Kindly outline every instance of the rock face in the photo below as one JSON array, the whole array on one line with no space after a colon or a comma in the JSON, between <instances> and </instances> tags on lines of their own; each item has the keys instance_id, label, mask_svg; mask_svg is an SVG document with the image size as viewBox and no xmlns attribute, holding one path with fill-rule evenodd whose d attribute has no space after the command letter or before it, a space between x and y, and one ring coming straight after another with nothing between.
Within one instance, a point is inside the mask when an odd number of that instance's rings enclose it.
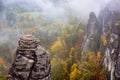
<instances>
[{"instance_id":1,"label":"rock face","mask_svg":"<svg viewBox=\"0 0 120 80\"><path fill-rule=\"evenodd\" d=\"M87 27L86 32L87 32L86 35L87 37L86 42L84 47L83 52L90 50L91 51L98 51L99 50L100 40L99 42L100 38L99 40L100 36L100 27L96 16L94 12L91 12L89 16Z\"/></svg>"},{"instance_id":2,"label":"rock face","mask_svg":"<svg viewBox=\"0 0 120 80\"><path fill-rule=\"evenodd\" d=\"M115 79L113 78L120 79L120 71L119 67L116 66L120 66L120 58L119 60L120 56L119 58L120 52L120 47L119 49L120 45L120 12L119 12L120 10L115 8L117 8L116 6L118 5L115 5L117 0L113 3L109 3L100 13L99 20L100 25L101 23L102 33L103 34L100 34L105 36L107 41L107 45L105 46L102 45L101 48L102 48L101 51L102 49L104 53L105 51L105 55L104 64L107 69L109 73L108 79L111 80Z\"/></svg>"},{"instance_id":3,"label":"rock face","mask_svg":"<svg viewBox=\"0 0 120 80\"><path fill-rule=\"evenodd\" d=\"M104 58L103 64L106 68L108 72L108 80L112 80L117 79L115 80L120 80L120 0L111 0L110 3L108 3L106 7L100 11L98 18L96 18L95 13L91 12L89 18L87 28L86 30L87 34L87 39L85 43L85 45L83 49L84 52L88 50L93 51L98 51L102 52L105 57Z\"/></svg>"},{"instance_id":4,"label":"rock face","mask_svg":"<svg viewBox=\"0 0 120 80\"><path fill-rule=\"evenodd\" d=\"M18 43L18 49L17 47L15 58L11 67L9 71L8 79L6 80L51 80L51 70L50 59L47 53L43 47L41 46L40 45L40 41L30 34L28 35L24 35L26 36L21 37Z\"/></svg>"}]
</instances>

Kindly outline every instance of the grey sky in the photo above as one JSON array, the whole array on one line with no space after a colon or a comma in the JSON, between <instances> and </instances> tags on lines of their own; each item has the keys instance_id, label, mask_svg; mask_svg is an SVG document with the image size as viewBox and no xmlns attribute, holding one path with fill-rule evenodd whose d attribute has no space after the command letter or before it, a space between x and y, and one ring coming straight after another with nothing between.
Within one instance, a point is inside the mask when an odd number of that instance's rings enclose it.
<instances>
[{"instance_id":1,"label":"grey sky","mask_svg":"<svg viewBox=\"0 0 120 80\"><path fill-rule=\"evenodd\" d=\"M63 4L56 4L59 6L55 6L53 2L50 1L52 0L45 0L47 1L43 0L34 0L40 7L42 7L45 12L53 14L52 13L58 14L63 13L63 15L66 10L67 8L67 10L71 10L71 12L75 12L74 13L87 15L90 13L88 12L94 11L97 15L99 13L100 9L104 7L110 0L61 0L61 3ZM33 0L31 0L29 0L31 1Z\"/></svg>"},{"instance_id":2,"label":"grey sky","mask_svg":"<svg viewBox=\"0 0 120 80\"><path fill-rule=\"evenodd\" d=\"M54 0L7 0L6 2L10 3L12 2L21 1L25 1L32 2L32 4L36 4L37 5L41 8L42 8L44 13L54 15L58 15L65 14L65 13L70 11L75 13L76 14L80 14L85 16L89 14L89 12L93 11L97 14L99 13L100 9L104 7L110 0L55 0L61 3L56 3L56 4L52 2Z\"/></svg>"}]
</instances>

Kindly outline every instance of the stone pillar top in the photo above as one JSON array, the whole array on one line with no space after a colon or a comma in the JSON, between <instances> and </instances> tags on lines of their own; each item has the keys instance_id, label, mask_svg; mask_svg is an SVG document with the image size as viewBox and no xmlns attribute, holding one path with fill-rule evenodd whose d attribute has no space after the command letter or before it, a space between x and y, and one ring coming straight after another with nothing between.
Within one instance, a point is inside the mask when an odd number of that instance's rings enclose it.
<instances>
[{"instance_id":1,"label":"stone pillar top","mask_svg":"<svg viewBox=\"0 0 120 80\"><path fill-rule=\"evenodd\" d=\"M38 45L40 45L40 40L36 38L36 37L31 34L26 34L28 35L22 35L24 36L20 37L20 40L18 42L18 49L22 49L20 50L26 49L30 49L28 50L33 49L37 48Z\"/></svg>"}]
</instances>

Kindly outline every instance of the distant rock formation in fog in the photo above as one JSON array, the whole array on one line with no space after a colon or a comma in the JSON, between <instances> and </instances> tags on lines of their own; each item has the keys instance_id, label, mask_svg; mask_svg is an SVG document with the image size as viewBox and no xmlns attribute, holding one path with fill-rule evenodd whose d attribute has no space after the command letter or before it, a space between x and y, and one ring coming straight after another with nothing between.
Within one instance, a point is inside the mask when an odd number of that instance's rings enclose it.
<instances>
[{"instance_id":1,"label":"distant rock formation in fog","mask_svg":"<svg viewBox=\"0 0 120 80\"><path fill-rule=\"evenodd\" d=\"M101 51L102 54L103 52L105 57L103 63L106 68L108 72L108 80L113 80L114 78L118 80L120 80L120 1L118 0L111 0L111 2L107 4L107 6L103 9L100 11L98 18L97 19L95 15L92 11L92 13L90 13L89 21L88 19L87 32L87 38L84 48L85 50L89 50L96 51L96 50L94 50L97 46L97 50L97 51ZM100 40L98 44L100 45L91 45L95 42L97 41ZM105 42L106 40L106 44L103 44L102 36L103 36ZM93 39L96 37L96 40ZM94 47L93 49L91 48ZM90 44L90 48L89 46Z\"/></svg>"},{"instance_id":2,"label":"distant rock formation in fog","mask_svg":"<svg viewBox=\"0 0 120 80\"><path fill-rule=\"evenodd\" d=\"M91 12L89 15L89 17L86 30L86 36L87 36L85 44L83 51L83 52L90 51L96 51L96 53L99 49L100 45L100 30L101 32L100 28L97 18L94 12Z\"/></svg>"},{"instance_id":3,"label":"distant rock formation in fog","mask_svg":"<svg viewBox=\"0 0 120 80\"><path fill-rule=\"evenodd\" d=\"M120 37L120 12L119 8L118 11L112 7L108 5L108 6L101 11L99 18L100 22L99 23L101 24L102 30L102 34L100 34L105 36L107 41L107 45L105 46L102 45L101 48L102 48L101 51L102 49L104 53L105 51L105 55L104 64L107 68L109 73L109 77L108 75L109 80L113 80L115 78L120 79L120 71L119 67L116 66L120 66L119 64L116 64L120 62L119 58L120 60L119 54L120 56L120 50L119 46L120 48L120 42L119 44L120 40L119 41Z\"/></svg>"}]
</instances>

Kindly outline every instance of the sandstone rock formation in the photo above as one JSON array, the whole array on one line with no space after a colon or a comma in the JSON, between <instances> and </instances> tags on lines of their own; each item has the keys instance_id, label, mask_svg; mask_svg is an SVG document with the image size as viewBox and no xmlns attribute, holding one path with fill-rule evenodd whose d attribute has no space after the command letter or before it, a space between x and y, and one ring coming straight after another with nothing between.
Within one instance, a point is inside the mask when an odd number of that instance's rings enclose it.
<instances>
[{"instance_id":1,"label":"sandstone rock formation","mask_svg":"<svg viewBox=\"0 0 120 80\"><path fill-rule=\"evenodd\" d=\"M120 6L120 1L118 0L111 0L110 3L108 3L106 7L100 11L98 18L96 18L95 13L91 12L89 18L87 27L86 31L87 33L87 37L83 51L84 52L88 50L93 51L101 51L99 52L103 53L104 57L103 64L106 68L108 72L107 77L108 80L112 80L117 79L115 80L120 80L120 8L119 4ZM103 44L103 40L105 43L106 44ZM102 40L102 38L103 38L105 39Z\"/></svg>"},{"instance_id":2,"label":"sandstone rock formation","mask_svg":"<svg viewBox=\"0 0 120 80\"><path fill-rule=\"evenodd\" d=\"M117 79L119 80L120 78L120 68L119 70L120 66L119 68L120 64L119 65L120 61L120 56L119 58L120 52L120 8L119 4L120 6L120 1L118 0L111 0L111 2L102 10L101 11L99 15L98 21L99 21L100 26L102 29L101 35L105 36L107 43L106 45L101 44L100 49L101 52L105 53L104 64L105 68L106 67L108 71L108 80L113 80L115 78L117 80Z\"/></svg>"},{"instance_id":3,"label":"sandstone rock formation","mask_svg":"<svg viewBox=\"0 0 120 80\"><path fill-rule=\"evenodd\" d=\"M99 49L100 41L100 32L101 32L99 24L96 16L94 12L91 12L89 16L87 27L86 32L87 32L86 35L87 36L85 44L83 51L84 52L89 51L87 50L92 51L96 51L96 53Z\"/></svg>"},{"instance_id":4,"label":"sandstone rock formation","mask_svg":"<svg viewBox=\"0 0 120 80\"><path fill-rule=\"evenodd\" d=\"M105 52L105 56L104 63L105 67L107 68L109 77L108 78L109 80L113 80L114 78L115 77L120 79L120 74L118 74L120 71L118 68L115 67L119 65L118 64L116 64L120 62L119 60L119 56L118 58L120 52L120 48L119 50L120 45L119 40L120 42L119 37L120 39L120 22L119 24L120 20L120 12L119 12L120 10L117 10L116 7L112 6L116 3L116 1L113 3L109 3L109 5L102 10L99 17L99 22L101 25L102 30L102 34L100 34L105 36L107 41L107 45L105 46L101 45L101 47L102 49L100 50L104 50L101 52Z\"/></svg>"},{"instance_id":5,"label":"sandstone rock formation","mask_svg":"<svg viewBox=\"0 0 120 80\"><path fill-rule=\"evenodd\" d=\"M50 59L45 49L40 45L40 41L36 38L30 34L29 35L25 35L22 37L20 39L18 43L18 47L16 51L15 58L11 67L9 71L9 74L7 80L51 80L51 70Z\"/></svg>"}]
</instances>

